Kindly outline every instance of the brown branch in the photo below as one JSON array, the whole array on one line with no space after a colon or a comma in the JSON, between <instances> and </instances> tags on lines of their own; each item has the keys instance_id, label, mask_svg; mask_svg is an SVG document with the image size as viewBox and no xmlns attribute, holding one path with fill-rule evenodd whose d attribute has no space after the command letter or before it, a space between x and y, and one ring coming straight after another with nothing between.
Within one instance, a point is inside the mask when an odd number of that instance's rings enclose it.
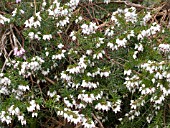
<instances>
[{"instance_id":1,"label":"brown branch","mask_svg":"<svg viewBox=\"0 0 170 128\"><path fill-rule=\"evenodd\" d=\"M93 7L90 7L92 10L93 17L97 24L98 26L99 24L99 23L97 19L96 17L95 19L95 11L93 5L91 6Z\"/></svg>"},{"instance_id":2,"label":"brown branch","mask_svg":"<svg viewBox=\"0 0 170 128\"><path fill-rule=\"evenodd\" d=\"M92 20L93 18L93 17L90 12L88 8L85 6L81 4L80 5L80 6L84 7L91 18Z\"/></svg>"},{"instance_id":3,"label":"brown branch","mask_svg":"<svg viewBox=\"0 0 170 128\"><path fill-rule=\"evenodd\" d=\"M164 110L163 115L163 124L165 128L166 126L166 104L165 103L164 108L163 112Z\"/></svg>"},{"instance_id":4,"label":"brown branch","mask_svg":"<svg viewBox=\"0 0 170 128\"><path fill-rule=\"evenodd\" d=\"M110 58L111 57L106 54L104 54L107 59L113 63L115 63L123 67L125 66L119 62L115 60Z\"/></svg>"},{"instance_id":5,"label":"brown branch","mask_svg":"<svg viewBox=\"0 0 170 128\"><path fill-rule=\"evenodd\" d=\"M10 43L13 50L15 48L13 44L13 42L12 35L9 35Z\"/></svg>"},{"instance_id":6,"label":"brown branch","mask_svg":"<svg viewBox=\"0 0 170 128\"><path fill-rule=\"evenodd\" d=\"M100 127L100 128L104 128L104 127L100 120L92 113L92 117L99 123Z\"/></svg>"},{"instance_id":7,"label":"brown branch","mask_svg":"<svg viewBox=\"0 0 170 128\"><path fill-rule=\"evenodd\" d=\"M47 77L44 78L50 83L54 85L56 83L54 81Z\"/></svg>"},{"instance_id":8,"label":"brown branch","mask_svg":"<svg viewBox=\"0 0 170 128\"><path fill-rule=\"evenodd\" d=\"M96 4L93 5L97 7L101 9L99 10L102 10L109 14L109 12L105 9L101 7Z\"/></svg>"},{"instance_id":9,"label":"brown branch","mask_svg":"<svg viewBox=\"0 0 170 128\"><path fill-rule=\"evenodd\" d=\"M80 128L82 125L82 123L78 123L75 128Z\"/></svg>"},{"instance_id":10,"label":"brown branch","mask_svg":"<svg viewBox=\"0 0 170 128\"><path fill-rule=\"evenodd\" d=\"M22 47L24 47L24 38L22 36L21 32L17 29L15 25L13 26L14 28L21 38L22 42Z\"/></svg>"},{"instance_id":11,"label":"brown branch","mask_svg":"<svg viewBox=\"0 0 170 128\"><path fill-rule=\"evenodd\" d=\"M7 12L0 11L0 14L5 15L6 13Z\"/></svg>"},{"instance_id":12,"label":"brown branch","mask_svg":"<svg viewBox=\"0 0 170 128\"><path fill-rule=\"evenodd\" d=\"M14 51L12 50L11 50L6 59L6 56L4 54L5 60L5 61L1 70L2 73L4 69L8 60L8 59L12 53Z\"/></svg>"},{"instance_id":13,"label":"brown branch","mask_svg":"<svg viewBox=\"0 0 170 128\"><path fill-rule=\"evenodd\" d=\"M30 78L32 86L33 86L35 82L33 80L32 75L30 75Z\"/></svg>"},{"instance_id":14,"label":"brown branch","mask_svg":"<svg viewBox=\"0 0 170 128\"><path fill-rule=\"evenodd\" d=\"M128 6L134 7L142 9L146 9L151 10L153 8L150 8L143 6L139 4L137 4L127 1L111 1L110 3L124 4ZM106 4L103 2L97 2L94 4Z\"/></svg>"},{"instance_id":15,"label":"brown branch","mask_svg":"<svg viewBox=\"0 0 170 128\"><path fill-rule=\"evenodd\" d=\"M108 22L104 22L104 23L99 25L98 28L98 29L102 28L106 26L109 26L110 23Z\"/></svg>"}]
</instances>

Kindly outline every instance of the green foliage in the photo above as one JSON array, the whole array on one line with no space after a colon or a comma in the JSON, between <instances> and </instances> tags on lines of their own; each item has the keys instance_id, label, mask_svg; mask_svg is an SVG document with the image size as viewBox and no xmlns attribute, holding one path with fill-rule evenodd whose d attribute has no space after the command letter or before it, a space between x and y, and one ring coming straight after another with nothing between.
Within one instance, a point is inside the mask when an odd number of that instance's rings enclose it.
<instances>
[{"instance_id":1,"label":"green foliage","mask_svg":"<svg viewBox=\"0 0 170 128\"><path fill-rule=\"evenodd\" d=\"M3 13L0 17L0 24L2 27L0 38L0 65L1 69L0 78L0 118L1 126L14 127L29 127L33 128L42 127L83 127L87 128L100 127L104 127L108 128L113 127L125 128L148 127L169 127L169 102L170 86L169 88L170 78L169 54L170 50L169 37L170 32L165 23L168 18L163 22L158 14L163 12L155 12L155 10L139 10L133 7L127 7L123 4L119 4L113 1L97 1L93 2L87 1L77 1L73 0L69 1L46 1L41 0L32 2L21 1L17 4L3 1L0 7ZM168 17L166 14L161 17Z\"/></svg>"}]
</instances>

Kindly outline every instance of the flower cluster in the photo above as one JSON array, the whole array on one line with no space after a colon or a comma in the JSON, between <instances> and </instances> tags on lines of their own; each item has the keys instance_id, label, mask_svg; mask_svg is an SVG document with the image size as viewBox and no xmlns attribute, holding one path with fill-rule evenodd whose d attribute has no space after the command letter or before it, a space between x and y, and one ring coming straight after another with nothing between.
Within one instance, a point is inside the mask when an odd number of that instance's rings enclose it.
<instances>
[{"instance_id":1,"label":"flower cluster","mask_svg":"<svg viewBox=\"0 0 170 128\"><path fill-rule=\"evenodd\" d=\"M36 110L40 110L40 108L39 104L36 104L35 100L31 100L30 102L30 106L28 108L27 106L27 111L30 112L32 112L32 117L37 117L38 114L37 114Z\"/></svg>"},{"instance_id":2,"label":"flower cluster","mask_svg":"<svg viewBox=\"0 0 170 128\"><path fill-rule=\"evenodd\" d=\"M110 8L115 3L108 0L101 0L103 4L92 3L92 0L70 0L66 2L60 2L57 0L48 1L40 0L41 2L34 1L30 7L28 2L15 5L11 14L5 15L0 15L0 24L5 25L5 30L0 41L0 55L0 65L1 69L0 78L0 100L2 104L0 107L0 125L10 125L14 128L16 124L21 126L26 125L30 127L36 124L41 127L42 125L38 123L46 121L43 125L54 126L50 122L56 122L56 125L61 125L61 122L72 124L76 127L92 128L105 125L104 121L110 121L106 127L116 127L121 124L116 122L126 123L126 118L135 122L136 117L146 119L149 125L157 114L161 111L170 93L169 82L170 84L169 60L164 56L170 52L169 41L164 41L170 37L162 36L170 31L158 22L148 23L152 17L152 12L148 12L143 14L133 7L121 9L119 8L115 11L111 13ZM105 10L100 15L98 8ZM19 0L16 3L22 2Z\"/></svg>"},{"instance_id":3,"label":"flower cluster","mask_svg":"<svg viewBox=\"0 0 170 128\"><path fill-rule=\"evenodd\" d=\"M19 57L23 55L24 55L25 51L22 47L19 51L17 46L15 49L14 47L14 55Z\"/></svg>"},{"instance_id":4,"label":"flower cluster","mask_svg":"<svg viewBox=\"0 0 170 128\"><path fill-rule=\"evenodd\" d=\"M150 12L147 12L147 13L143 18L142 24L145 26L146 26L146 24L152 17Z\"/></svg>"},{"instance_id":5,"label":"flower cluster","mask_svg":"<svg viewBox=\"0 0 170 128\"><path fill-rule=\"evenodd\" d=\"M143 38L153 36L154 35L162 29L160 29L161 27L159 24L155 23L154 22L150 28L146 30L142 30L140 34L138 34L138 38L137 36L138 40L143 40Z\"/></svg>"},{"instance_id":6,"label":"flower cluster","mask_svg":"<svg viewBox=\"0 0 170 128\"><path fill-rule=\"evenodd\" d=\"M146 78L141 79L139 75L135 75L130 78L129 76L131 76L132 72L131 70L125 71L125 73L123 74L127 75L125 84L129 91L131 91L132 93L136 93L134 92L139 91L141 95L135 100L131 100L131 104L130 102L131 108L132 110L126 115L127 117L128 115L129 119L134 119L135 116L139 116L140 114L140 112L138 112L139 109L146 104L146 100L150 101L151 104L152 102L153 107L155 110L155 111L159 110L165 100L165 99L170 93L170 89L166 84L169 84L170 80L170 74L168 71L169 68L166 68L166 62L164 61L157 63L159 62L151 61L146 62L148 63L144 63L140 65L141 71L145 72L149 72L148 73L150 80L146 80L150 83L151 86L147 87L149 86L144 82ZM165 84L162 84L163 80L164 79L165 79L167 83ZM150 122L152 118L147 117L148 122ZM158 92L162 94L160 95L154 95L158 93ZM148 99L147 100L147 96L151 95L149 96L152 96Z\"/></svg>"},{"instance_id":7,"label":"flower cluster","mask_svg":"<svg viewBox=\"0 0 170 128\"><path fill-rule=\"evenodd\" d=\"M90 22L90 24L89 25L85 24L84 23L81 27L82 29L82 33L85 34L89 35L90 34L95 33L95 31L98 27L97 28L96 23Z\"/></svg>"},{"instance_id":8,"label":"flower cluster","mask_svg":"<svg viewBox=\"0 0 170 128\"><path fill-rule=\"evenodd\" d=\"M10 19L5 17L4 16L0 14L0 22L1 24L5 24L5 22L9 23L10 21Z\"/></svg>"},{"instance_id":9,"label":"flower cluster","mask_svg":"<svg viewBox=\"0 0 170 128\"><path fill-rule=\"evenodd\" d=\"M63 116L67 121L75 124L82 123L82 125L86 128L90 128L95 127L95 125L93 121L91 120L87 120L84 116L83 114L79 114L79 112L77 111L71 111L70 109L66 109L66 107L63 111L61 110L57 112L58 117L59 116Z\"/></svg>"},{"instance_id":10,"label":"flower cluster","mask_svg":"<svg viewBox=\"0 0 170 128\"><path fill-rule=\"evenodd\" d=\"M9 78L5 77L3 73L1 73L0 76L0 86L1 84L0 89L0 94L8 95L9 94L8 87L11 83L11 80Z\"/></svg>"},{"instance_id":11,"label":"flower cluster","mask_svg":"<svg viewBox=\"0 0 170 128\"><path fill-rule=\"evenodd\" d=\"M170 45L168 44L160 44L159 47L159 49L161 52L168 53L170 52Z\"/></svg>"},{"instance_id":12,"label":"flower cluster","mask_svg":"<svg viewBox=\"0 0 170 128\"><path fill-rule=\"evenodd\" d=\"M29 27L30 28L35 27L36 28L41 26L41 24L40 24L42 17L41 19L40 12L38 12L35 14L35 18L34 16L30 17L30 19L26 20L24 24L25 24L25 27Z\"/></svg>"},{"instance_id":13,"label":"flower cluster","mask_svg":"<svg viewBox=\"0 0 170 128\"><path fill-rule=\"evenodd\" d=\"M124 18L126 22L130 22L134 24L134 23L138 21L137 20L136 8L132 7L131 8L127 8L123 10L122 9L118 9L118 10L112 13L112 15L111 20L115 22L117 26L118 25L119 26L120 25L117 18L115 17L120 17L124 16Z\"/></svg>"},{"instance_id":14,"label":"flower cluster","mask_svg":"<svg viewBox=\"0 0 170 128\"><path fill-rule=\"evenodd\" d=\"M14 107L14 105L13 105L9 107L7 111L1 111L0 114L0 118L1 122L7 122L5 123L10 124L12 121L12 116L17 116L18 120L19 121L20 121L22 125L26 125L26 121L24 117L24 115L20 110L18 107Z\"/></svg>"},{"instance_id":15,"label":"flower cluster","mask_svg":"<svg viewBox=\"0 0 170 128\"><path fill-rule=\"evenodd\" d=\"M84 91L85 93L84 89L82 95L81 92L78 96L78 100L79 98L82 102L83 101L87 103L91 103L95 100L101 99L103 94L102 90L99 94L98 93L95 97L94 94L85 94Z\"/></svg>"},{"instance_id":16,"label":"flower cluster","mask_svg":"<svg viewBox=\"0 0 170 128\"><path fill-rule=\"evenodd\" d=\"M15 60L11 61L11 66L12 64L14 69L18 69L20 71L18 72L20 76L21 75L22 75L27 78L31 75L34 75L33 71L34 72L41 70L41 66L44 62L44 60L38 56L34 57L31 59L31 62L26 62L28 61L22 62L22 63L18 61L17 63ZM21 68L18 67L21 66Z\"/></svg>"}]
</instances>

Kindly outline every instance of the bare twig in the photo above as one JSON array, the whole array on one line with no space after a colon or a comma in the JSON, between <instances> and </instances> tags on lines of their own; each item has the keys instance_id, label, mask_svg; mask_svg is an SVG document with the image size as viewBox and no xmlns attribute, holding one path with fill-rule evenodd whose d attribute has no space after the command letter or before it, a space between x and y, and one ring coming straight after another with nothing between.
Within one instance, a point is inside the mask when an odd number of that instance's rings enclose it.
<instances>
[{"instance_id":1,"label":"bare twig","mask_svg":"<svg viewBox=\"0 0 170 128\"><path fill-rule=\"evenodd\" d=\"M78 123L75 128L80 128L82 125L82 123Z\"/></svg>"},{"instance_id":2,"label":"bare twig","mask_svg":"<svg viewBox=\"0 0 170 128\"><path fill-rule=\"evenodd\" d=\"M22 47L20 43L16 37L14 33L12 28L13 28L14 25L12 24L10 24L10 32L12 35L14 46L15 47L19 46L17 45L18 43L20 47ZM11 41L11 43L12 43L12 42Z\"/></svg>"},{"instance_id":3,"label":"bare twig","mask_svg":"<svg viewBox=\"0 0 170 128\"><path fill-rule=\"evenodd\" d=\"M80 5L84 7L91 18L92 20L93 18L93 17L90 12L88 8L87 7L80 4Z\"/></svg>"},{"instance_id":4,"label":"bare twig","mask_svg":"<svg viewBox=\"0 0 170 128\"><path fill-rule=\"evenodd\" d=\"M30 75L30 78L32 85L33 86L35 82L33 80L32 75Z\"/></svg>"},{"instance_id":5,"label":"bare twig","mask_svg":"<svg viewBox=\"0 0 170 128\"><path fill-rule=\"evenodd\" d=\"M111 1L110 3L124 4L128 6L134 7L142 9L146 9L151 10L153 8L150 8L143 6L142 5L133 3L129 1ZM102 2L97 2L94 4L105 4Z\"/></svg>"},{"instance_id":6,"label":"bare twig","mask_svg":"<svg viewBox=\"0 0 170 128\"><path fill-rule=\"evenodd\" d=\"M0 11L0 14L4 14L3 15L7 13L4 13L6 12Z\"/></svg>"},{"instance_id":7,"label":"bare twig","mask_svg":"<svg viewBox=\"0 0 170 128\"><path fill-rule=\"evenodd\" d=\"M4 49L5 47L5 45L7 42L6 38L7 40L7 35L8 35L11 33L9 32L5 33L4 33L1 38L0 43L0 49Z\"/></svg>"},{"instance_id":8,"label":"bare twig","mask_svg":"<svg viewBox=\"0 0 170 128\"><path fill-rule=\"evenodd\" d=\"M97 7L101 9L99 10L102 10L109 14L109 12L105 9L101 7L96 4L93 5Z\"/></svg>"},{"instance_id":9,"label":"bare twig","mask_svg":"<svg viewBox=\"0 0 170 128\"><path fill-rule=\"evenodd\" d=\"M34 12L36 16L36 0L34 0Z\"/></svg>"},{"instance_id":10,"label":"bare twig","mask_svg":"<svg viewBox=\"0 0 170 128\"><path fill-rule=\"evenodd\" d=\"M6 56L4 54L5 60L5 61L1 70L2 73L4 69L8 60L8 59L13 51L14 50L11 50L6 59Z\"/></svg>"},{"instance_id":11,"label":"bare twig","mask_svg":"<svg viewBox=\"0 0 170 128\"><path fill-rule=\"evenodd\" d=\"M54 85L56 83L54 81L47 77L44 78L49 82Z\"/></svg>"},{"instance_id":12,"label":"bare twig","mask_svg":"<svg viewBox=\"0 0 170 128\"><path fill-rule=\"evenodd\" d=\"M24 47L24 38L22 36L21 32L17 29L15 25L13 26L14 28L21 38L22 42L22 47Z\"/></svg>"},{"instance_id":13,"label":"bare twig","mask_svg":"<svg viewBox=\"0 0 170 128\"><path fill-rule=\"evenodd\" d=\"M92 117L99 123L100 127L100 128L104 128L104 127L100 120L92 113Z\"/></svg>"},{"instance_id":14,"label":"bare twig","mask_svg":"<svg viewBox=\"0 0 170 128\"><path fill-rule=\"evenodd\" d=\"M98 28L98 29L102 28L106 26L109 26L109 22L104 22L104 23L99 25Z\"/></svg>"},{"instance_id":15,"label":"bare twig","mask_svg":"<svg viewBox=\"0 0 170 128\"><path fill-rule=\"evenodd\" d=\"M166 103L164 106L163 118L163 122L165 128L166 126Z\"/></svg>"}]
</instances>

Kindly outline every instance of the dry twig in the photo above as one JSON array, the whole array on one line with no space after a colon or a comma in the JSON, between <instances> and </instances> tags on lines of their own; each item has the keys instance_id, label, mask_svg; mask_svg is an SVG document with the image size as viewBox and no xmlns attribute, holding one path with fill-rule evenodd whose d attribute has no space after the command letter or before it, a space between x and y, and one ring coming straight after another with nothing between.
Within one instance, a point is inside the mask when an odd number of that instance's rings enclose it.
<instances>
[{"instance_id":1,"label":"dry twig","mask_svg":"<svg viewBox=\"0 0 170 128\"><path fill-rule=\"evenodd\" d=\"M117 0L119 1L111 1L110 3L124 4L128 6L135 7L137 8L150 10L153 8L146 7L142 5L133 3L129 1L121 1ZM97 2L94 4L105 4L102 2Z\"/></svg>"},{"instance_id":2,"label":"dry twig","mask_svg":"<svg viewBox=\"0 0 170 128\"><path fill-rule=\"evenodd\" d=\"M104 128L104 127L100 120L92 113L92 117L99 123L100 127L100 128Z\"/></svg>"},{"instance_id":3,"label":"dry twig","mask_svg":"<svg viewBox=\"0 0 170 128\"><path fill-rule=\"evenodd\" d=\"M56 83L54 81L47 77L44 78L50 83L54 85Z\"/></svg>"}]
</instances>

